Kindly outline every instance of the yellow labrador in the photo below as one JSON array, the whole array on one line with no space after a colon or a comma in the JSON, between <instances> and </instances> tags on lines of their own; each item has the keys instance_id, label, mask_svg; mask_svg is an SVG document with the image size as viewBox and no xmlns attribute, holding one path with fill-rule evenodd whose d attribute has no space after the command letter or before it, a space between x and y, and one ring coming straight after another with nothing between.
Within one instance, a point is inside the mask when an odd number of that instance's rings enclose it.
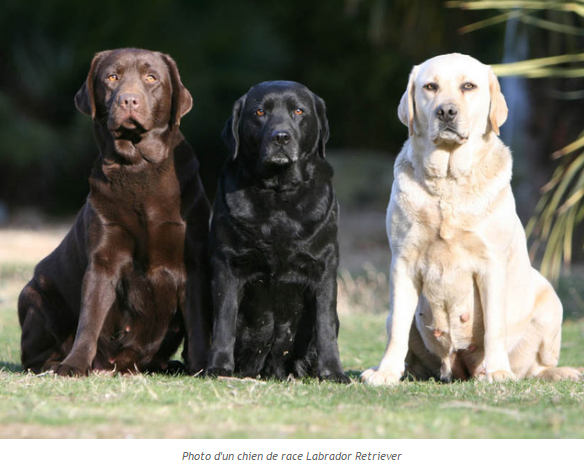
<instances>
[{"instance_id":1,"label":"yellow labrador","mask_svg":"<svg viewBox=\"0 0 584 466\"><path fill-rule=\"evenodd\" d=\"M409 137L395 163L395 177L387 213L387 229L392 255L390 293L390 313L387 320L388 344L379 366L365 371L361 377L368 385L396 384L406 371L419 379L434 377L446 381L476 377L493 381L537 377L549 380L578 379L581 375L575 368L557 367L561 340L562 304L549 282L531 267L523 228L517 215L510 183L512 167L511 153L498 137L500 127L507 118L507 107L496 77L489 67L466 55L451 54L435 57L413 68L398 110L399 119L409 128Z\"/></svg>"}]
</instances>

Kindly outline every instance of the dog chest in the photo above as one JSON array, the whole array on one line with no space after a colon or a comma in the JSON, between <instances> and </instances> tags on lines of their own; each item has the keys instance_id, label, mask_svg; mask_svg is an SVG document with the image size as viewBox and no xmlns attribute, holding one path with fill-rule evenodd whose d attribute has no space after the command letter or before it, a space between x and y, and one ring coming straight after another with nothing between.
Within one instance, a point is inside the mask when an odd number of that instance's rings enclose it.
<instances>
[{"instance_id":1,"label":"dog chest","mask_svg":"<svg viewBox=\"0 0 584 466\"><path fill-rule=\"evenodd\" d=\"M388 212L388 231L394 256L406 261L413 276L419 279L422 291L416 322L426 347L436 354L444 357L472 345L478 299L474 277L484 268L490 253L488 244L482 232L482 224L486 215L468 203L463 195L452 196L452 192L457 192L450 186L442 186L442 196L433 195L413 178L398 176Z\"/></svg>"},{"instance_id":2,"label":"dog chest","mask_svg":"<svg viewBox=\"0 0 584 466\"><path fill-rule=\"evenodd\" d=\"M414 212L405 212L399 208L390 211L388 221L389 237L390 243L394 256L403 258L421 275L442 276L444 271L465 269L472 273L481 267L490 254L489 246L480 228L476 228L482 221L476 217L457 212L457 207L438 201L433 204L427 205ZM439 274L436 270L443 271Z\"/></svg>"},{"instance_id":3,"label":"dog chest","mask_svg":"<svg viewBox=\"0 0 584 466\"><path fill-rule=\"evenodd\" d=\"M238 244L236 249L223 247L223 253L228 255L231 265L242 271L246 275L262 275L262 279L270 283L302 282L322 276L327 263L337 255L336 242L337 223L336 204L333 199L308 205L305 200L270 192L258 197L256 193L240 190L225 195L225 203L230 216L214 218L214 225L218 244Z\"/></svg>"},{"instance_id":4,"label":"dog chest","mask_svg":"<svg viewBox=\"0 0 584 466\"><path fill-rule=\"evenodd\" d=\"M100 338L103 357L102 365L115 364L118 370L132 370L134 364L150 360L158 350L163 338L168 334L175 334L177 338L182 338L182 325L178 308L179 285L182 281L182 272L163 267L152 268L145 273L133 264L124 269L116 290L116 299L102 330Z\"/></svg>"},{"instance_id":5,"label":"dog chest","mask_svg":"<svg viewBox=\"0 0 584 466\"><path fill-rule=\"evenodd\" d=\"M160 348L163 340L171 338L178 345L184 334L182 318L177 305L177 293L171 280L166 281L166 286L152 284L150 280L142 279L142 283L137 283L134 278L132 282L125 280L123 285L124 289L118 289L117 298L113 311L109 313L100 336L100 351L96 359L96 365L101 368L110 370L114 368L119 371L144 370L144 365L151 361Z\"/></svg>"},{"instance_id":6,"label":"dog chest","mask_svg":"<svg viewBox=\"0 0 584 466\"><path fill-rule=\"evenodd\" d=\"M237 362L237 371L243 374L263 372L284 373L291 368L286 368L290 362L305 356L313 333L315 315L314 310L306 291L302 286L291 284L271 284L259 279L246 285L237 316L236 346Z\"/></svg>"},{"instance_id":7,"label":"dog chest","mask_svg":"<svg viewBox=\"0 0 584 466\"><path fill-rule=\"evenodd\" d=\"M306 290L301 286L289 283L273 283L260 279L249 282L245 285L239 311L240 317L240 325L251 330L259 335L266 332L272 334L278 327L284 327L284 332L290 334L290 329L294 329L305 311L307 301ZM295 336L291 333L290 337Z\"/></svg>"},{"instance_id":8,"label":"dog chest","mask_svg":"<svg viewBox=\"0 0 584 466\"><path fill-rule=\"evenodd\" d=\"M437 225L432 233L433 240L425 242L421 247L413 268L421 283L422 299L421 308L426 307L417 318L423 328L421 332L428 347L434 347L436 354L447 353L466 348L471 344L477 307L480 303L475 281L477 275L484 267L484 253L480 253L481 248L486 248L481 239L470 233L456 230L452 238L445 239L440 234L440 226Z\"/></svg>"},{"instance_id":9,"label":"dog chest","mask_svg":"<svg viewBox=\"0 0 584 466\"><path fill-rule=\"evenodd\" d=\"M427 332L434 333L447 334L455 349L468 346L468 340L472 334L473 322L480 309L480 299L476 285L474 276L467 271L460 269L445 270L437 266L428 269L426 274L422 279L422 291L416 319Z\"/></svg>"}]
</instances>

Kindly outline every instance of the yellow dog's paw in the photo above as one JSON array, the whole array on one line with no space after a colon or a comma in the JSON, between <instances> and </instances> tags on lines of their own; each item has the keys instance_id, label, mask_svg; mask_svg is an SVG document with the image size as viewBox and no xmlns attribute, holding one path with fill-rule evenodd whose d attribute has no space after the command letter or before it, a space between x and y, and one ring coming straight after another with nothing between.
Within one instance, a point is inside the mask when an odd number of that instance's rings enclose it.
<instances>
[{"instance_id":1,"label":"yellow dog's paw","mask_svg":"<svg viewBox=\"0 0 584 466\"><path fill-rule=\"evenodd\" d=\"M582 379L582 373L577 369L570 367L552 367L546 369L539 373L536 377L544 380L551 381L567 380L578 381Z\"/></svg>"},{"instance_id":2,"label":"yellow dog's paw","mask_svg":"<svg viewBox=\"0 0 584 466\"><path fill-rule=\"evenodd\" d=\"M401 374L398 374L386 371L382 371L377 368L371 368L364 371L361 375L361 379L365 384L373 386L388 386L398 384L401 378Z\"/></svg>"},{"instance_id":3,"label":"yellow dog's paw","mask_svg":"<svg viewBox=\"0 0 584 466\"><path fill-rule=\"evenodd\" d=\"M487 374L487 382L498 382L513 381L518 380L516 376L513 372L504 370L495 371Z\"/></svg>"}]
</instances>

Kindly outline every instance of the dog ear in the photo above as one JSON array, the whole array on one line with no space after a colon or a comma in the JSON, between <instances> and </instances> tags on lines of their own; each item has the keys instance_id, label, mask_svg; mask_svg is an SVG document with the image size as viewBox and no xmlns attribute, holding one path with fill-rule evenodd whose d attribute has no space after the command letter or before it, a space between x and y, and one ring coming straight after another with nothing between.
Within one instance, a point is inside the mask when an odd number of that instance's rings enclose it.
<instances>
[{"instance_id":1,"label":"dog ear","mask_svg":"<svg viewBox=\"0 0 584 466\"><path fill-rule=\"evenodd\" d=\"M504 123L506 121L508 113L508 108L504 97L501 91L498 80L492 69L489 66L489 78L490 100L489 120L493 131L498 135L500 134L499 129Z\"/></svg>"},{"instance_id":2,"label":"dog ear","mask_svg":"<svg viewBox=\"0 0 584 466\"><path fill-rule=\"evenodd\" d=\"M96 54L93 59L85 82L76 94L74 99L76 107L80 112L90 116L95 120L96 112L96 101L94 93L94 81L97 68L99 64L105 56L109 55L110 51L103 51Z\"/></svg>"},{"instance_id":3,"label":"dog ear","mask_svg":"<svg viewBox=\"0 0 584 466\"><path fill-rule=\"evenodd\" d=\"M414 66L409 76L407 88L401 98L398 108L398 116L400 120L409 130L409 136L413 136L414 132L414 126L415 104L414 98L415 94L415 81L418 71L418 66Z\"/></svg>"},{"instance_id":4,"label":"dog ear","mask_svg":"<svg viewBox=\"0 0 584 466\"><path fill-rule=\"evenodd\" d=\"M173 58L166 54L160 53L160 55L166 64L168 68L171 80L172 90L172 97L171 120L172 124L178 127L180 124L181 118L191 110L193 105L193 100L190 93L183 84L180 78L177 65Z\"/></svg>"},{"instance_id":5,"label":"dog ear","mask_svg":"<svg viewBox=\"0 0 584 466\"><path fill-rule=\"evenodd\" d=\"M229 148L231 152L233 159L237 157L239 149L239 123L246 99L246 95L244 95L235 102L233 107L232 114L227 120L222 133L222 139Z\"/></svg>"},{"instance_id":6,"label":"dog ear","mask_svg":"<svg viewBox=\"0 0 584 466\"><path fill-rule=\"evenodd\" d=\"M328 120L326 114L326 106L324 100L315 94L313 94L315 105L319 131L317 145L317 151L319 156L324 159L325 157L325 146L329 138L330 134L329 125Z\"/></svg>"}]
</instances>

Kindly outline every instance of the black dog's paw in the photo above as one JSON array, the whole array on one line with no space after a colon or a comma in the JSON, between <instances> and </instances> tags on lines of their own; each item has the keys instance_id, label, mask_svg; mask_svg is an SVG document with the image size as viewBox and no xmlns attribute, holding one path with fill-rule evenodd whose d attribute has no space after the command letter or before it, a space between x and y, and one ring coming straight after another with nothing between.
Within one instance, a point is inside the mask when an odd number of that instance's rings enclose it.
<instances>
[{"instance_id":1,"label":"black dog's paw","mask_svg":"<svg viewBox=\"0 0 584 466\"><path fill-rule=\"evenodd\" d=\"M322 381L328 381L336 383L348 384L351 383L351 379L342 372L330 372L328 373L323 373L319 374L319 380Z\"/></svg>"},{"instance_id":2,"label":"black dog's paw","mask_svg":"<svg viewBox=\"0 0 584 466\"><path fill-rule=\"evenodd\" d=\"M161 366L158 372L167 375L182 375L187 374L187 370L185 365L181 361L175 360L170 360Z\"/></svg>"},{"instance_id":3,"label":"black dog's paw","mask_svg":"<svg viewBox=\"0 0 584 466\"><path fill-rule=\"evenodd\" d=\"M57 365L52 366L50 370L56 375L66 377L81 377L88 376L91 372L91 367L80 367L62 363Z\"/></svg>"},{"instance_id":4,"label":"black dog's paw","mask_svg":"<svg viewBox=\"0 0 584 466\"><path fill-rule=\"evenodd\" d=\"M187 360L184 365L185 374L193 376L201 377L205 376L205 371L206 361L204 362L199 362L193 363Z\"/></svg>"},{"instance_id":5,"label":"black dog's paw","mask_svg":"<svg viewBox=\"0 0 584 466\"><path fill-rule=\"evenodd\" d=\"M208 377L214 378L221 377L232 377L233 375L233 370L226 369L222 368L208 368L205 372L205 376Z\"/></svg>"}]
</instances>

